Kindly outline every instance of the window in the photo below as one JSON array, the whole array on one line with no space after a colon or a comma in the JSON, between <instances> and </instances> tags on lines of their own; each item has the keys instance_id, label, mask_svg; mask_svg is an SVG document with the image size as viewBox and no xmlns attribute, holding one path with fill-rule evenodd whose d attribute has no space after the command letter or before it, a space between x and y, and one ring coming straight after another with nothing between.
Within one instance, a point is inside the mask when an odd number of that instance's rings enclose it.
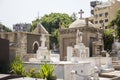
<instances>
[{"instance_id":1,"label":"window","mask_svg":"<svg viewBox=\"0 0 120 80\"><path fill-rule=\"evenodd\" d=\"M97 13L95 16L96 20L98 17Z\"/></svg>"},{"instance_id":2,"label":"window","mask_svg":"<svg viewBox=\"0 0 120 80\"><path fill-rule=\"evenodd\" d=\"M108 16L108 12L106 12L105 15L106 18Z\"/></svg>"},{"instance_id":3,"label":"window","mask_svg":"<svg viewBox=\"0 0 120 80\"><path fill-rule=\"evenodd\" d=\"M95 21L95 24L98 24L98 21Z\"/></svg>"},{"instance_id":4,"label":"window","mask_svg":"<svg viewBox=\"0 0 120 80\"><path fill-rule=\"evenodd\" d=\"M100 16L98 17L102 17L102 13L98 15Z\"/></svg>"},{"instance_id":5,"label":"window","mask_svg":"<svg viewBox=\"0 0 120 80\"><path fill-rule=\"evenodd\" d=\"M105 22L108 22L108 19L105 19Z\"/></svg>"},{"instance_id":6,"label":"window","mask_svg":"<svg viewBox=\"0 0 120 80\"><path fill-rule=\"evenodd\" d=\"M103 20L100 20L99 23L103 23Z\"/></svg>"},{"instance_id":7,"label":"window","mask_svg":"<svg viewBox=\"0 0 120 80\"><path fill-rule=\"evenodd\" d=\"M95 11L97 11L97 8L95 8Z\"/></svg>"},{"instance_id":8,"label":"window","mask_svg":"<svg viewBox=\"0 0 120 80\"><path fill-rule=\"evenodd\" d=\"M107 29L107 26L105 26L105 29Z\"/></svg>"},{"instance_id":9,"label":"window","mask_svg":"<svg viewBox=\"0 0 120 80\"><path fill-rule=\"evenodd\" d=\"M105 17L105 14L103 12L102 16Z\"/></svg>"}]
</instances>

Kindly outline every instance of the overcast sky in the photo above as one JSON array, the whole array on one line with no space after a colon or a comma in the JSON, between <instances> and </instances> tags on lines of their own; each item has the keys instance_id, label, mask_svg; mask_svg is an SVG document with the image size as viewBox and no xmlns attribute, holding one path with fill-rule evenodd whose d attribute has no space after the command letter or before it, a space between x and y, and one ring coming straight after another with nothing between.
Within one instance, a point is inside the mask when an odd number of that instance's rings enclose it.
<instances>
[{"instance_id":1,"label":"overcast sky","mask_svg":"<svg viewBox=\"0 0 120 80\"><path fill-rule=\"evenodd\" d=\"M90 1L94 1L92 0L0 0L0 22L5 25L12 29L12 25L18 23L31 23L31 21L35 20L37 18L38 14L39 11L39 16L41 17L46 14L50 14L52 12L66 13L70 15L74 12L77 13L78 13L80 9L83 9L84 13L83 16L84 18L90 16ZM99 0L102 1L108 1L106 0ZM79 14L76 15L79 16Z\"/></svg>"}]
</instances>

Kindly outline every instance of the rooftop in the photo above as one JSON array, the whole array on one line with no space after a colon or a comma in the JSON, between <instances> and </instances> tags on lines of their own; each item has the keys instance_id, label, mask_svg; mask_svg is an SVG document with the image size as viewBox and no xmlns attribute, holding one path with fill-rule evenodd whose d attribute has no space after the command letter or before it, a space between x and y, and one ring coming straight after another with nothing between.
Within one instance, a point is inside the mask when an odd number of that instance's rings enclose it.
<instances>
[{"instance_id":1,"label":"rooftop","mask_svg":"<svg viewBox=\"0 0 120 80\"><path fill-rule=\"evenodd\" d=\"M87 26L87 21L84 19L78 19L72 23L69 27L70 28L83 27ZM94 25L90 22L88 20L88 27L94 27Z\"/></svg>"}]
</instances>

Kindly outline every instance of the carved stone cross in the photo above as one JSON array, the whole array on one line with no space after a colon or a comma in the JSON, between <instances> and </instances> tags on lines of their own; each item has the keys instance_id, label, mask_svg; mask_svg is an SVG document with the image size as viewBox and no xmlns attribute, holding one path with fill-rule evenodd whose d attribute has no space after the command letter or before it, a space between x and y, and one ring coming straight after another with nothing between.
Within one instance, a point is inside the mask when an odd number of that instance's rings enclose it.
<instances>
[{"instance_id":1,"label":"carved stone cross","mask_svg":"<svg viewBox=\"0 0 120 80\"><path fill-rule=\"evenodd\" d=\"M80 8L80 12L78 12L80 15L80 19L82 19L82 14L85 12L81 9Z\"/></svg>"}]
</instances>

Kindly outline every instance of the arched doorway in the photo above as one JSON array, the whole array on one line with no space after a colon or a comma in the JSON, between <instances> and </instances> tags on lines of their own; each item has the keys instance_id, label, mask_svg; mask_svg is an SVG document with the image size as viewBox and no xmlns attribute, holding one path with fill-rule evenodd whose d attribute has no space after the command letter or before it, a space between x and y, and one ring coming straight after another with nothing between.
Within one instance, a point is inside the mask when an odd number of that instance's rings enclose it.
<instances>
[{"instance_id":1,"label":"arched doorway","mask_svg":"<svg viewBox=\"0 0 120 80\"><path fill-rule=\"evenodd\" d=\"M33 49L33 53L36 53L38 49L38 47L37 43L35 43Z\"/></svg>"},{"instance_id":2,"label":"arched doorway","mask_svg":"<svg viewBox=\"0 0 120 80\"><path fill-rule=\"evenodd\" d=\"M38 49L39 45L39 44L36 40L33 44L33 53L36 53Z\"/></svg>"}]
</instances>

